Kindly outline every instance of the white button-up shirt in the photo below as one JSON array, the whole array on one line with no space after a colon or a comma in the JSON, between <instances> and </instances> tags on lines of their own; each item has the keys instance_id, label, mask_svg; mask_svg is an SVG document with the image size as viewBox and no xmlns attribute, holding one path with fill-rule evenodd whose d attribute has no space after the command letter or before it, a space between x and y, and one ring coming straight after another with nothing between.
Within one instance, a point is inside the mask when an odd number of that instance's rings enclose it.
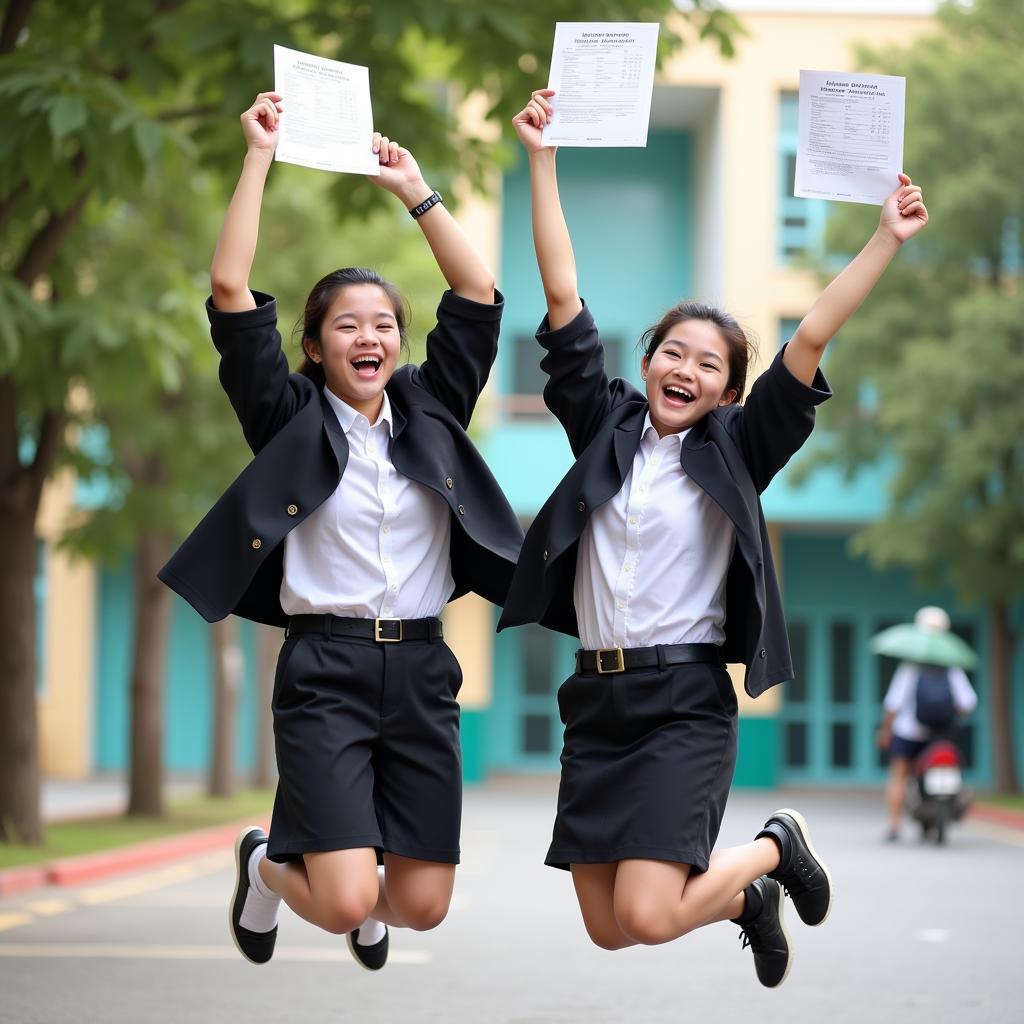
<instances>
[{"instance_id":1,"label":"white button-up shirt","mask_svg":"<svg viewBox=\"0 0 1024 1024\"><path fill-rule=\"evenodd\" d=\"M285 614L322 613L364 618L416 618L439 615L454 589L450 560L450 512L443 499L428 488L399 474L391 462L392 412L386 392L378 421L374 424L326 388L324 392L345 433L349 448L349 460L335 493L286 536L281 602Z\"/></svg>"},{"instance_id":2,"label":"white button-up shirt","mask_svg":"<svg viewBox=\"0 0 1024 1024\"><path fill-rule=\"evenodd\" d=\"M726 577L735 541L735 529L730 519L705 491L684 473L680 464L680 447L686 431L660 438L647 415L643 435L631 468L618 494L593 511L579 543L574 598L582 646L586 649L609 647L643 647L658 644L724 642Z\"/></svg>"}]
</instances>

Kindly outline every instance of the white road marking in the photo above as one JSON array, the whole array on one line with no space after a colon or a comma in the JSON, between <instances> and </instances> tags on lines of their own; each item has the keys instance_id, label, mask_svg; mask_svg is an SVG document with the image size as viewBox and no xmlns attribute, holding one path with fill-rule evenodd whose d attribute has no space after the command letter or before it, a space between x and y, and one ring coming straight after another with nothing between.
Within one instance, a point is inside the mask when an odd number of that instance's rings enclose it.
<instances>
[{"instance_id":1,"label":"white road marking","mask_svg":"<svg viewBox=\"0 0 1024 1024\"><path fill-rule=\"evenodd\" d=\"M26 903L24 909L37 916L51 916L69 911L73 907L73 903L66 900L56 899L39 899Z\"/></svg>"},{"instance_id":2,"label":"white road marking","mask_svg":"<svg viewBox=\"0 0 1024 1024\"><path fill-rule=\"evenodd\" d=\"M7 912L5 913L0 913L0 931L30 923L33 919L32 915L19 912Z\"/></svg>"}]
</instances>

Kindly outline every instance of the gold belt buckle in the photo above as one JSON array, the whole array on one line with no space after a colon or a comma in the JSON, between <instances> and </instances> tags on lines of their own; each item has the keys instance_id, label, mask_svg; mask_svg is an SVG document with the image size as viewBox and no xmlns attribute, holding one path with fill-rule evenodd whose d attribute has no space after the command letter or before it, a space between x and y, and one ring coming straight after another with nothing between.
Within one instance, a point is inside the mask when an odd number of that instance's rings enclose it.
<instances>
[{"instance_id":1,"label":"gold belt buckle","mask_svg":"<svg viewBox=\"0 0 1024 1024\"><path fill-rule=\"evenodd\" d=\"M382 643L401 642L403 638L403 627L401 619L376 618L374 621L374 637L375 641ZM382 623L398 623L398 635L395 637L386 637L381 634Z\"/></svg>"},{"instance_id":2,"label":"gold belt buckle","mask_svg":"<svg viewBox=\"0 0 1024 1024\"><path fill-rule=\"evenodd\" d=\"M624 671L624 664L623 649L620 647L604 648L596 651L596 670L598 674L610 674ZM602 659L606 655L610 655L615 654L615 662L612 668L604 668Z\"/></svg>"}]
</instances>

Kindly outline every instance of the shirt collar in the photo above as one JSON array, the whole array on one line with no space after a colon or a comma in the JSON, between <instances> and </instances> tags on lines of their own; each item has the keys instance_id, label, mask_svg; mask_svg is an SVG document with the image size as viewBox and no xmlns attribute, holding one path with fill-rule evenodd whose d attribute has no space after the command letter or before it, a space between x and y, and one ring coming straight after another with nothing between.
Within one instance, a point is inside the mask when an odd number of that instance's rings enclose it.
<instances>
[{"instance_id":1,"label":"shirt collar","mask_svg":"<svg viewBox=\"0 0 1024 1024\"><path fill-rule=\"evenodd\" d=\"M666 448L676 443L681 446L683 440L691 428L687 428L679 432L667 435L663 438L659 438L657 430L652 423L649 410L645 415L642 433L642 443L652 450L662 441L666 442Z\"/></svg>"},{"instance_id":2,"label":"shirt collar","mask_svg":"<svg viewBox=\"0 0 1024 1024\"><path fill-rule=\"evenodd\" d=\"M367 426L363 429L375 428L382 424L386 425L389 436L393 436L393 415L387 391L383 392L383 401L380 413L376 422L371 427L366 417L336 395L325 385L324 392L344 431L347 436L360 421Z\"/></svg>"}]
</instances>

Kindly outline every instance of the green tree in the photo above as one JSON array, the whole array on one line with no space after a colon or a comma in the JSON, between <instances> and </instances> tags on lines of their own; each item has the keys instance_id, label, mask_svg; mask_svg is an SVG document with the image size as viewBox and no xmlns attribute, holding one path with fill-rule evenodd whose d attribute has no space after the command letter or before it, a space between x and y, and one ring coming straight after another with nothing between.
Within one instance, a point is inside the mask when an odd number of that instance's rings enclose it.
<instances>
[{"instance_id":1,"label":"green tree","mask_svg":"<svg viewBox=\"0 0 1024 1024\"><path fill-rule=\"evenodd\" d=\"M988 673L996 782L1001 791L1018 791L1017 759L1014 747L1013 664L1017 642L1012 613L1024 594L1024 295L1021 291L1024 161L1024 8L1014 0L975 0L974 5L944 4L938 15L939 30L903 49L862 52L863 67L907 77L905 168L925 190L931 223L887 274L863 309L845 328L828 366L837 397L822 410L827 441L815 458L835 461L852 473L886 455L894 457L886 514L854 537L854 548L878 566L905 564L924 578L951 582L961 602L986 607L990 646ZM851 251L875 213L846 206L830 224L829 245L833 251ZM878 400L863 402L865 382Z\"/></svg>"}]
</instances>

